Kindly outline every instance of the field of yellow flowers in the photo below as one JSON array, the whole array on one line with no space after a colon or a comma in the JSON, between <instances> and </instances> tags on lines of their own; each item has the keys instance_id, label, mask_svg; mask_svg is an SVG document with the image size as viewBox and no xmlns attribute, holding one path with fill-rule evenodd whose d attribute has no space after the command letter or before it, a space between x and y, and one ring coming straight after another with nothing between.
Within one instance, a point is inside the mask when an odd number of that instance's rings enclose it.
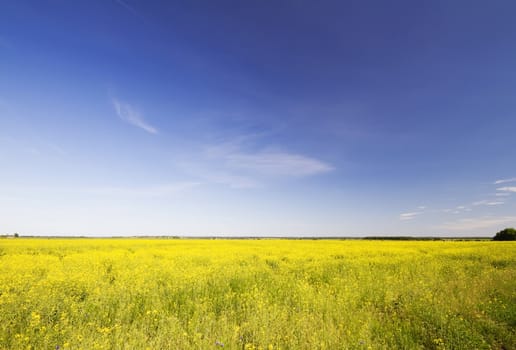
<instances>
[{"instance_id":1,"label":"field of yellow flowers","mask_svg":"<svg viewBox=\"0 0 516 350\"><path fill-rule=\"evenodd\" d=\"M317 240L101 239L18 239L0 239L0 349L418 349L516 349L516 244L509 242Z\"/></svg>"}]
</instances>

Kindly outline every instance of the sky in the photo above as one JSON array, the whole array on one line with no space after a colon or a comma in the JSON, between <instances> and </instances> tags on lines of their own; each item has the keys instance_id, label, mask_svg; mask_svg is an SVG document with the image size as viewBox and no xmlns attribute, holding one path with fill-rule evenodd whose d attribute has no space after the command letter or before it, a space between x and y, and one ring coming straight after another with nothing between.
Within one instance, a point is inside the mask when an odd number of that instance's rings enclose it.
<instances>
[{"instance_id":1,"label":"sky","mask_svg":"<svg viewBox=\"0 0 516 350\"><path fill-rule=\"evenodd\" d=\"M290 0L280 1L0 0L0 234L40 235L327 236L407 235L420 236L492 236L504 227L516 227L516 1L318 1Z\"/></svg>"}]
</instances>

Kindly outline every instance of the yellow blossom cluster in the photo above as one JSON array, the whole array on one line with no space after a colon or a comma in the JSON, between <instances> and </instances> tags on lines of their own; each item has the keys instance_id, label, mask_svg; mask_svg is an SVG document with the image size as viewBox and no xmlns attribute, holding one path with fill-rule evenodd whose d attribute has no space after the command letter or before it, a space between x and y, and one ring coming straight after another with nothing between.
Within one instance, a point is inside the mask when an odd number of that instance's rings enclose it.
<instances>
[{"instance_id":1,"label":"yellow blossom cluster","mask_svg":"<svg viewBox=\"0 0 516 350\"><path fill-rule=\"evenodd\" d=\"M18 239L0 239L0 349L257 349L392 349L396 348L465 349L516 348L516 245L512 242L466 241L289 240L281 239L242 240L176 239Z\"/></svg>"}]
</instances>

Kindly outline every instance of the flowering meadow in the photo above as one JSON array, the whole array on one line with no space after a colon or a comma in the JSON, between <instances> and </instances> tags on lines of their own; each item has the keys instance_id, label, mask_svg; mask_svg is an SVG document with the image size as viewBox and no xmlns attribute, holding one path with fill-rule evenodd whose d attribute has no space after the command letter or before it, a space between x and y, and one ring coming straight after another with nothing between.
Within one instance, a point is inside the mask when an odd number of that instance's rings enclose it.
<instances>
[{"instance_id":1,"label":"flowering meadow","mask_svg":"<svg viewBox=\"0 0 516 350\"><path fill-rule=\"evenodd\" d=\"M466 241L285 240L279 239L246 240L174 239L46 239L17 238L0 240L0 349L356 349L516 349L516 244L512 242Z\"/></svg>"}]
</instances>

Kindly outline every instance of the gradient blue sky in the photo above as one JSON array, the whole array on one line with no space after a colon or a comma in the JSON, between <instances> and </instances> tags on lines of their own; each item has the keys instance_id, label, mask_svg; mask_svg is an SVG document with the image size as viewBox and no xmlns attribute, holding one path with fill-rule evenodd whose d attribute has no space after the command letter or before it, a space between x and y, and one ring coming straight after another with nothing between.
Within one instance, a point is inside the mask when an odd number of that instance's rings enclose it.
<instances>
[{"instance_id":1,"label":"gradient blue sky","mask_svg":"<svg viewBox=\"0 0 516 350\"><path fill-rule=\"evenodd\" d=\"M83 1L52 0L0 1L0 233L51 235L344 235L449 235L456 236L491 235L506 226L516 226L516 4L512 1L148 1L141 0Z\"/></svg>"}]
</instances>

